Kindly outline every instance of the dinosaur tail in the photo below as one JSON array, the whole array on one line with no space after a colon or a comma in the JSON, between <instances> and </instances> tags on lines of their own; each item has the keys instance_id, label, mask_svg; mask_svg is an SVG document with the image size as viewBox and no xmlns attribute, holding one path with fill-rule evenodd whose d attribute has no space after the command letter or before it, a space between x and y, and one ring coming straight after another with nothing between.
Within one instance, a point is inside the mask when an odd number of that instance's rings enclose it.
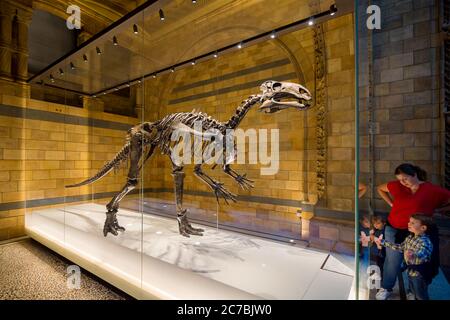
<instances>
[{"instance_id":1,"label":"dinosaur tail","mask_svg":"<svg viewBox=\"0 0 450 320\"><path fill-rule=\"evenodd\" d=\"M99 170L97 174L92 177L88 178L88 179L76 184L64 186L67 188L77 187L89 184L94 182L102 178L107 174L115 167L121 163L122 161L126 160L130 151L130 144L128 141L124 146L116 155L113 159L104 165L102 169Z\"/></svg>"}]
</instances>

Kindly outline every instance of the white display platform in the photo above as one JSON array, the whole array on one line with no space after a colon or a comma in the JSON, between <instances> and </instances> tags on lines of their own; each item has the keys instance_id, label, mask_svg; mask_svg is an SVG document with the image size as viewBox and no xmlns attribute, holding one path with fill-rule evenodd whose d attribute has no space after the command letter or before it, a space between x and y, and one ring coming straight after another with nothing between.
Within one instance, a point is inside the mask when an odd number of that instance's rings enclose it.
<instances>
[{"instance_id":1,"label":"white display platform","mask_svg":"<svg viewBox=\"0 0 450 320\"><path fill-rule=\"evenodd\" d=\"M201 226L205 231L203 237L193 236L187 238L179 235L177 220L120 209L118 215L119 224L128 229L116 237L110 234L105 238L102 232L105 216L105 206L93 203L84 204L34 211L26 216L26 230L31 237L56 251L70 260L133 296L142 299L319 299L348 299L353 281L352 258L322 251L259 238L252 236L214 228Z\"/></svg>"}]
</instances>

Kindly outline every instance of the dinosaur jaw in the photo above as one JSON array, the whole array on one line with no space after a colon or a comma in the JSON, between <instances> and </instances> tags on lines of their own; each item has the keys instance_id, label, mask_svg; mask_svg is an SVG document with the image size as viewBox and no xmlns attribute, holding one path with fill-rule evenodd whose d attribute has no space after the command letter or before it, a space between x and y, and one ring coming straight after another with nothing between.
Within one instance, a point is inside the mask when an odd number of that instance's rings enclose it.
<instances>
[{"instance_id":1,"label":"dinosaur jaw","mask_svg":"<svg viewBox=\"0 0 450 320\"><path fill-rule=\"evenodd\" d=\"M266 113L275 113L288 108L293 108L297 110L304 110L310 108L310 101L304 99L299 95L291 93L277 93L271 98L265 100L259 108L259 111Z\"/></svg>"},{"instance_id":2,"label":"dinosaur jaw","mask_svg":"<svg viewBox=\"0 0 450 320\"><path fill-rule=\"evenodd\" d=\"M310 107L312 98L311 94L308 89L298 84L287 82L268 80L263 83L260 88L262 92L261 99L262 104L259 108L259 111L266 113L275 113L284 109L291 108L298 110L304 110Z\"/></svg>"}]
</instances>

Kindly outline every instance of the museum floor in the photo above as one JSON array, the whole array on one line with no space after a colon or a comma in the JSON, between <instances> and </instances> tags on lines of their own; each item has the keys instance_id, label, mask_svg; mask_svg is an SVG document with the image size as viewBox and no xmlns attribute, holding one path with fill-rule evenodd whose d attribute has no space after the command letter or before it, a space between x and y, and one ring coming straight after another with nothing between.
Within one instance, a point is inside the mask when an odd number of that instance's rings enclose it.
<instances>
[{"instance_id":1,"label":"museum floor","mask_svg":"<svg viewBox=\"0 0 450 320\"><path fill-rule=\"evenodd\" d=\"M131 297L106 283L102 280L84 270L81 273L81 289L69 289L66 284L67 278L66 269L72 263L34 240L28 238L21 241L0 245L0 300L27 300L31 299L54 300L119 300L132 299Z\"/></svg>"}]
</instances>

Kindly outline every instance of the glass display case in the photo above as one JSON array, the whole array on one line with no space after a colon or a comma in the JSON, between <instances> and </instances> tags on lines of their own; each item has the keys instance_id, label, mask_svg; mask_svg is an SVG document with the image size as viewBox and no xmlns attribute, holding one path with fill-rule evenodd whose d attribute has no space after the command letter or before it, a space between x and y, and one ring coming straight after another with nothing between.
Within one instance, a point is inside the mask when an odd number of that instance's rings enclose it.
<instances>
[{"instance_id":1,"label":"glass display case","mask_svg":"<svg viewBox=\"0 0 450 320\"><path fill-rule=\"evenodd\" d=\"M148 1L30 79L32 98L27 103L24 132L25 145L26 231L31 237L136 298L149 299L369 299L367 284L374 280L365 246L361 246L359 221L375 189L367 168L387 166L384 159L369 165L367 139L383 139L367 135L370 113L365 105L370 64L378 50L367 51L366 5L359 3L355 11L349 1L227 1L166 1L162 7L155 1ZM231 141L236 141L236 158L231 157L234 149L211 152L222 141L214 130L232 129ZM359 203L356 183L372 187ZM52 95L63 97L64 103L43 102ZM214 162L211 157L221 155L230 163ZM380 41L375 32L372 42ZM195 162L198 155L205 164Z\"/></svg>"}]
</instances>

